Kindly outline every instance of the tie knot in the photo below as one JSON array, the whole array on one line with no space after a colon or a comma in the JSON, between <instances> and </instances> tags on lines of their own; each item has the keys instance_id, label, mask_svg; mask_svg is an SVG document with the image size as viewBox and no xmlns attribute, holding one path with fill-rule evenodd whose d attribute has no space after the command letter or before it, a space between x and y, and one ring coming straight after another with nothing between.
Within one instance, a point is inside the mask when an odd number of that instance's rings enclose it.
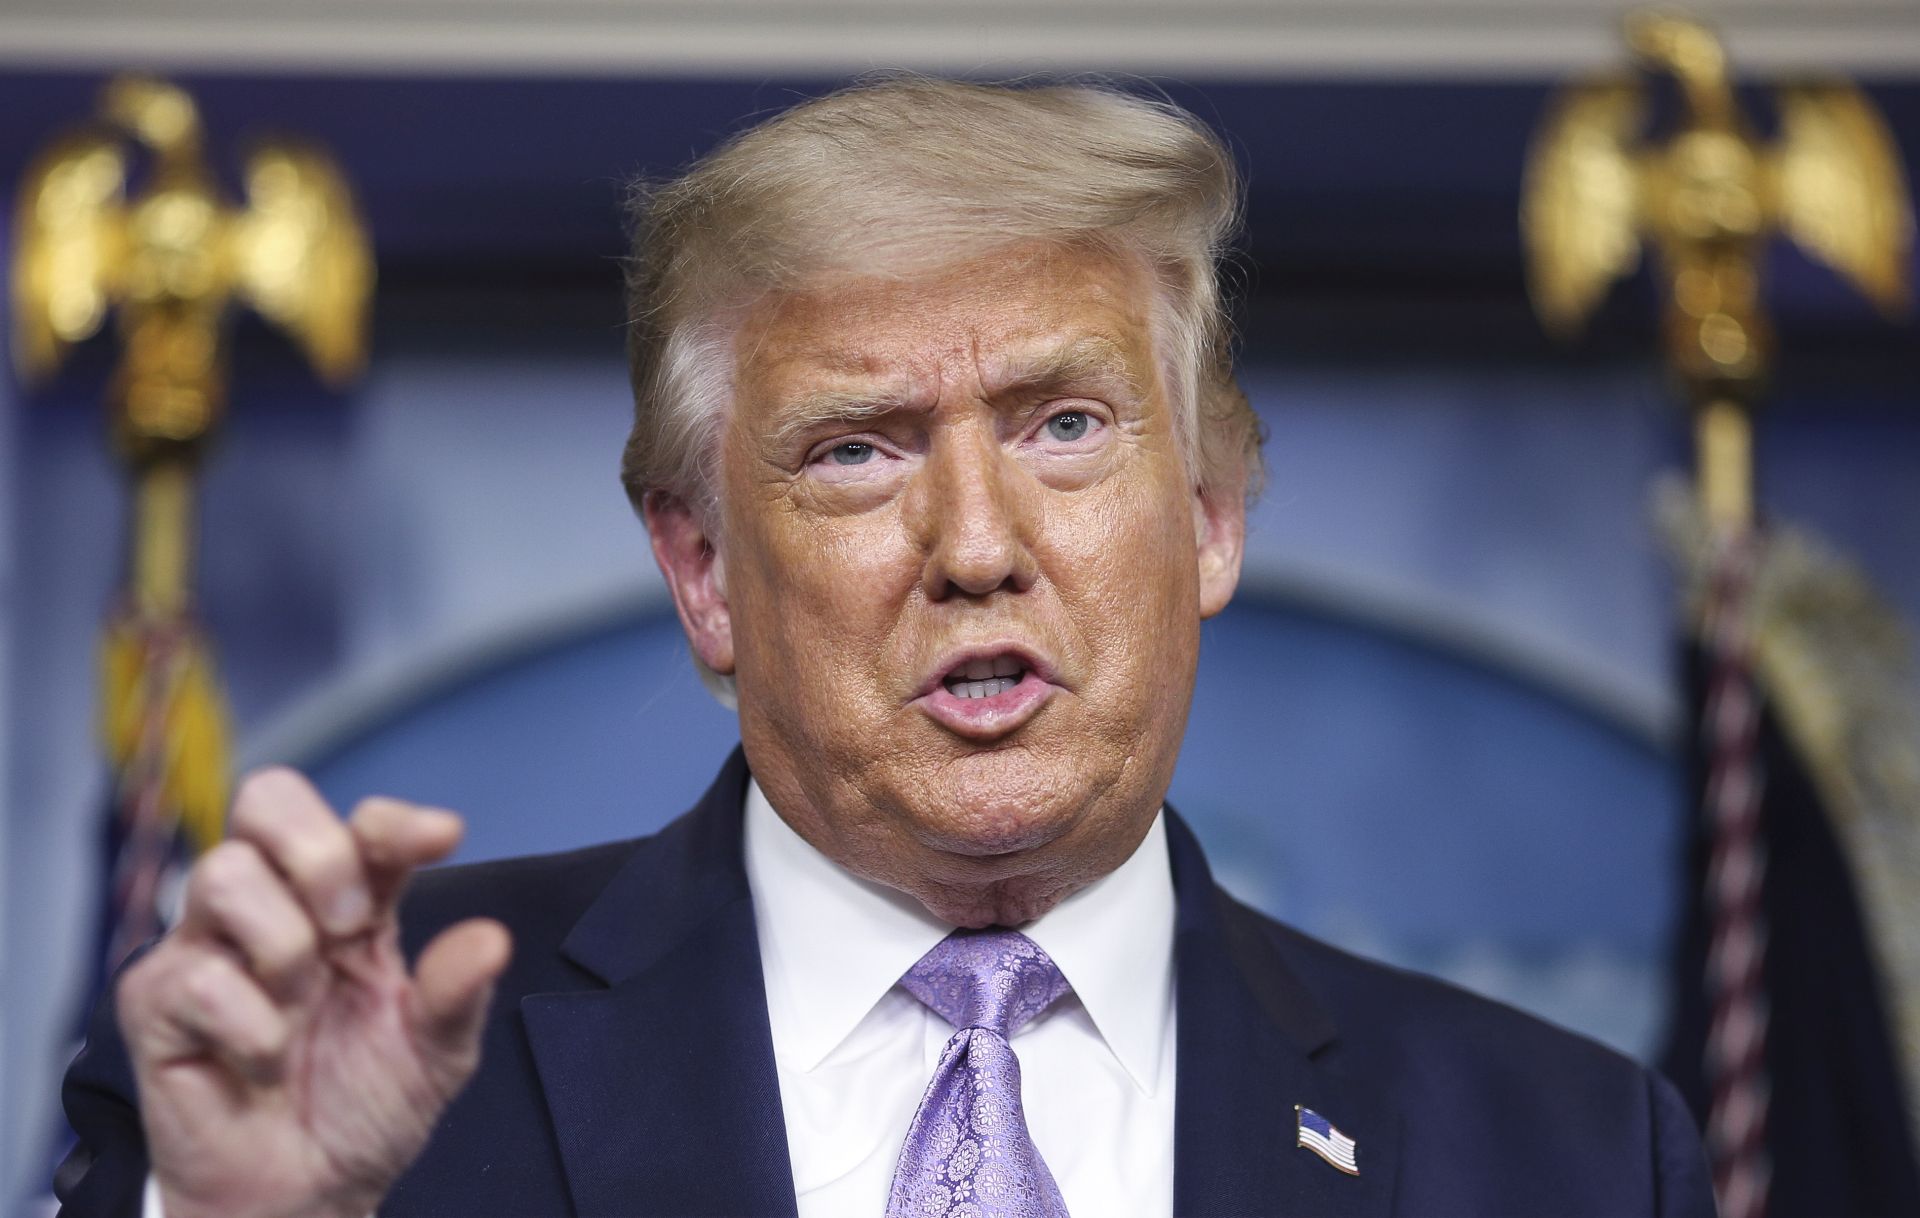
<instances>
[{"instance_id":1,"label":"tie knot","mask_svg":"<svg viewBox=\"0 0 1920 1218\"><path fill-rule=\"evenodd\" d=\"M1064 976L1044 950L1022 933L1002 930L957 930L923 956L902 979L902 984L921 1001L959 1029L986 1028L1008 1037L1049 1007L1071 989Z\"/></svg>"}]
</instances>

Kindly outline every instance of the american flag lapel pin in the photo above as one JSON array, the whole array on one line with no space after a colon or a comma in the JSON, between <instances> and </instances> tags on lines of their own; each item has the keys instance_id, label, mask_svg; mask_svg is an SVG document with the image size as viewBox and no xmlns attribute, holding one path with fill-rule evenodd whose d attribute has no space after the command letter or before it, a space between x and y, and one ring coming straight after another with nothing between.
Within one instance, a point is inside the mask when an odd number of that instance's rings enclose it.
<instances>
[{"instance_id":1,"label":"american flag lapel pin","mask_svg":"<svg viewBox=\"0 0 1920 1218\"><path fill-rule=\"evenodd\" d=\"M1359 1174L1356 1159L1356 1142L1312 1109L1296 1104L1297 1124L1297 1147L1307 1148L1338 1170L1355 1177Z\"/></svg>"}]
</instances>

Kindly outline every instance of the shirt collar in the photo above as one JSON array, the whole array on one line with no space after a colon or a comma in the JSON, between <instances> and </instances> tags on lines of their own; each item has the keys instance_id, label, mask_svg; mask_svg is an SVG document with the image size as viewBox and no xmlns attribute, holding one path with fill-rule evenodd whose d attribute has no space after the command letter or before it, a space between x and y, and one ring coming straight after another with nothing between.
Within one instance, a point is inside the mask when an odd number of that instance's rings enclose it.
<instances>
[{"instance_id":1,"label":"shirt collar","mask_svg":"<svg viewBox=\"0 0 1920 1218\"><path fill-rule=\"evenodd\" d=\"M1149 1095L1158 1089L1167 1027L1173 1008L1173 942L1176 911L1163 810L1155 818L1142 842L1123 865L1078 891L1022 930L1048 953L1062 971L1106 1043L1138 1088Z\"/></svg>"},{"instance_id":2,"label":"shirt collar","mask_svg":"<svg viewBox=\"0 0 1920 1218\"><path fill-rule=\"evenodd\" d=\"M915 962L954 929L907 895L855 875L832 861L796 833L774 810L756 781L749 782L745 804L744 859L754 903L775 1052L803 1071L813 1071L847 1037ZM1022 930L1055 959L1096 1028L1137 1087L1150 1094L1157 1089L1172 1006L1172 952L1175 909L1163 813L1123 865L1073 895Z\"/></svg>"}]
</instances>

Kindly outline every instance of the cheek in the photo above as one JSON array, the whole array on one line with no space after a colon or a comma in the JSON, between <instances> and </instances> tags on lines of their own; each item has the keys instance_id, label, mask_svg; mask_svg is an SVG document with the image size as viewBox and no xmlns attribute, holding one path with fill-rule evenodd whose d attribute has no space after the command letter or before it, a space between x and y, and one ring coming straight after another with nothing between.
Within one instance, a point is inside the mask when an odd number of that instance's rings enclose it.
<instances>
[{"instance_id":1,"label":"cheek","mask_svg":"<svg viewBox=\"0 0 1920 1218\"><path fill-rule=\"evenodd\" d=\"M1171 500L1163 494L1141 491L1090 502L1084 511L1055 514L1055 571L1076 632L1095 661L1094 680L1105 690L1094 706L1112 710L1118 731L1166 699L1161 695L1186 689L1197 650L1198 599L1196 554L1189 512L1167 510Z\"/></svg>"},{"instance_id":2,"label":"cheek","mask_svg":"<svg viewBox=\"0 0 1920 1218\"><path fill-rule=\"evenodd\" d=\"M1189 512L1170 510L1171 498L1152 489L1133 486L1100 496L1072 497L1062 509L1049 514L1048 531L1060 583L1082 602L1080 609L1099 619L1147 624L1180 620L1193 615L1197 599L1197 556Z\"/></svg>"},{"instance_id":3,"label":"cheek","mask_svg":"<svg viewBox=\"0 0 1920 1218\"><path fill-rule=\"evenodd\" d=\"M857 706L894 630L905 589L911 588L914 569L895 531L875 526L864 518L853 528L844 520L827 520L783 513L760 524L749 548L758 557L746 580L736 573L732 607L743 680L780 704L834 704L840 715Z\"/></svg>"}]
</instances>

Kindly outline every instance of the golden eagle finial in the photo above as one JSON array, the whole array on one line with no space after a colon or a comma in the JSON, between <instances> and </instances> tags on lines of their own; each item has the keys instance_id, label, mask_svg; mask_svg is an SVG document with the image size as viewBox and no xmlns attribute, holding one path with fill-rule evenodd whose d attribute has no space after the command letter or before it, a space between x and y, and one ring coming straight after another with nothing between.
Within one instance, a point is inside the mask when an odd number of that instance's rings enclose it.
<instances>
[{"instance_id":1,"label":"golden eagle finial","mask_svg":"<svg viewBox=\"0 0 1920 1218\"><path fill-rule=\"evenodd\" d=\"M1698 305L1700 322L1717 312L1743 326L1742 301L1760 240L1778 231L1848 279L1889 315L1906 308L1913 225L1907 188L1886 124L1858 88L1839 82L1779 88L1780 136L1763 144L1740 118L1721 43L1705 25L1675 13L1641 10L1626 19L1627 42L1643 71L1669 76L1678 84L1684 112L1672 136L1659 145L1645 140L1646 89L1638 78L1617 77L1576 85L1559 95L1536 135L1523 192L1522 221L1535 306L1550 330L1568 334L1584 323L1613 281L1636 268L1642 240L1653 243L1670 273L1683 313ZM1729 356L1740 345L1724 324L1716 323L1690 337ZM1683 362L1706 374L1718 360L1689 358ZM1757 359L1760 333L1746 335ZM1729 282L1728 256L1742 264Z\"/></svg>"},{"instance_id":2,"label":"golden eagle finial","mask_svg":"<svg viewBox=\"0 0 1920 1218\"><path fill-rule=\"evenodd\" d=\"M1910 198L1891 137L1878 113L1858 89L1841 82L1779 88L1780 133L1770 144L1757 137L1742 118L1721 44L1707 26L1677 13L1645 9L1626 18L1626 39L1642 74L1668 77L1677 85L1679 112L1670 133L1656 142L1647 133L1650 105L1643 79L1623 75L1571 86L1554 99L1535 136L1523 184L1521 224L1534 306L1547 329L1565 337L1585 324L1614 281L1636 269L1644 242L1655 250L1664 282L1666 355L1697 415L1701 496L1710 518L1743 528L1752 516L1750 411L1763 383L1771 339L1758 287L1764 242L1778 232L1849 280L1890 316L1907 308L1913 224Z\"/></svg>"},{"instance_id":3,"label":"golden eagle finial","mask_svg":"<svg viewBox=\"0 0 1920 1218\"><path fill-rule=\"evenodd\" d=\"M135 76L116 78L103 90L98 121L55 142L26 170L17 200L12 284L15 364L29 380L50 375L70 346L98 332L109 312L117 309L127 348L115 385L119 434L130 443L193 443L208 430L223 401L218 351L227 305L244 300L289 334L329 382L342 383L362 365L373 274L369 242L344 179L328 158L286 142L262 143L245 160L245 207L229 206L206 164L198 110L187 93L161 80ZM129 193L136 158L144 153L149 166L142 189Z\"/></svg>"}]
</instances>

